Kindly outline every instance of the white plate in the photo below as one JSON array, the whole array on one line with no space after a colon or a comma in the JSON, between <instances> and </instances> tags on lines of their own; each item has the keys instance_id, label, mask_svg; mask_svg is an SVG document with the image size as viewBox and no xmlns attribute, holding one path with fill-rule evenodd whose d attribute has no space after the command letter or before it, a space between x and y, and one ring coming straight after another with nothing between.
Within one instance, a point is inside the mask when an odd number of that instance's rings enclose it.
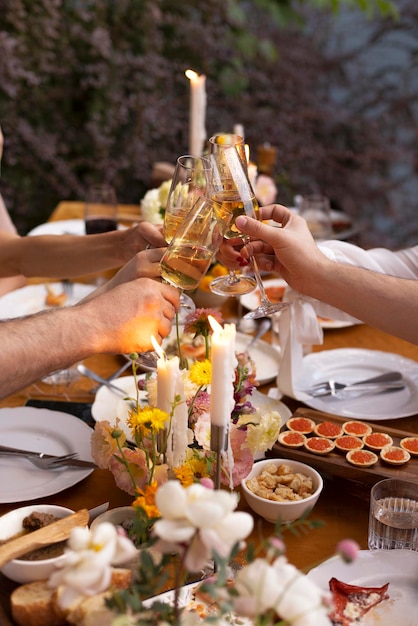
<instances>
[{"instance_id":1,"label":"white plate","mask_svg":"<svg viewBox=\"0 0 418 626\"><path fill-rule=\"evenodd\" d=\"M49 309L54 308L46 306L45 301L47 293L46 284L36 284L34 285L28 285L22 288L9 292L0 298L0 319L8 319L33 314L45 309ZM96 289L94 285L83 284L79 283L72 283L72 294L67 300L65 305L73 305ZM62 283L57 282L55 283L48 283L54 292L58 294L62 293L64 288Z\"/></svg>"},{"instance_id":2,"label":"white plate","mask_svg":"<svg viewBox=\"0 0 418 626\"><path fill-rule=\"evenodd\" d=\"M250 357L254 361L256 369L256 380L261 386L276 379L279 369L279 364L280 356L278 350L263 340L258 340L249 350ZM243 333L236 332L236 353L244 352L252 337Z\"/></svg>"},{"instance_id":3,"label":"white plate","mask_svg":"<svg viewBox=\"0 0 418 626\"><path fill-rule=\"evenodd\" d=\"M361 586L379 587L389 582L388 592L391 598L382 602L368 612L360 622L355 621L356 626L392 626L396 625L409 626L416 626L417 622L418 602L417 584L418 578L418 552L406 550L381 550L379 551L360 551L358 558L353 562L349 564L344 563L340 557L336 556L329 559L308 573L308 577L318 584L324 590L329 591L329 580L333 577L346 583Z\"/></svg>"},{"instance_id":4,"label":"white plate","mask_svg":"<svg viewBox=\"0 0 418 626\"><path fill-rule=\"evenodd\" d=\"M54 221L41 224L31 230L27 233L29 236L38 235L60 235L64 234L79 235L85 235L85 224L83 219L70 219L66 220Z\"/></svg>"},{"instance_id":5,"label":"white plate","mask_svg":"<svg viewBox=\"0 0 418 626\"><path fill-rule=\"evenodd\" d=\"M304 357L303 375L297 381L295 392L295 397L312 408L352 419L364 419L369 421L394 419L415 415L418 411L418 362L408 359L396 354L378 351L350 348L337 349L312 353ZM402 373L405 383L405 389L398 391L375 394L370 393L359 395L348 393L341 399L331 397L313 398L302 391L319 382L332 379L342 383L350 383L382 374L389 371L398 371Z\"/></svg>"},{"instance_id":6,"label":"white plate","mask_svg":"<svg viewBox=\"0 0 418 626\"><path fill-rule=\"evenodd\" d=\"M122 398L105 386L101 386L96 393L94 401L92 405L91 412L93 419L97 422L108 420L111 425L116 424L116 418L120 419L119 426L130 441L131 435L130 429L127 424L129 410L131 410L127 402ZM123 390L127 396L135 398L136 394L135 380L134 376L125 376L112 381L112 384ZM147 402L147 395L145 391L139 391L139 399L141 404ZM138 380L145 378L146 374L141 374L137 376Z\"/></svg>"},{"instance_id":7,"label":"white plate","mask_svg":"<svg viewBox=\"0 0 418 626\"><path fill-rule=\"evenodd\" d=\"M80 459L91 461L90 440L92 429L77 417L62 412L30 407L0 408L0 440L3 445L17 448L43 452L55 455L77 452ZM0 456L0 503L11 503L39 499L62 491L78 483L89 475L94 469L73 468L50 471L37 468L27 460L16 457L4 457Z\"/></svg>"},{"instance_id":8,"label":"white plate","mask_svg":"<svg viewBox=\"0 0 418 626\"><path fill-rule=\"evenodd\" d=\"M247 309L251 311L255 310L260 305L259 290L256 288L253 292L244 295L240 297L241 304ZM319 324L324 329L335 329L348 327L353 325L353 322L324 319L319 318ZM282 279L279 278L266 280L264 282L265 287L286 287L287 283Z\"/></svg>"},{"instance_id":9,"label":"white plate","mask_svg":"<svg viewBox=\"0 0 418 626\"><path fill-rule=\"evenodd\" d=\"M91 411L93 419L97 422L107 420L113 426L116 422L116 416L120 420L119 425L129 440L132 437L127 423L129 407L126 401L110 391L107 387L101 386L96 394ZM286 405L279 401L263 394L254 389L252 396L252 404L257 408L266 408L266 410L275 410L279 412L284 426L292 413ZM128 396L135 397L135 380L133 376L125 376L111 382L123 390ZM140 403L146 403L147 395L145 391L140 391L139 394ZM137 375L137 379L144 379L147 374Z\"/></svg>"}]
</instances>

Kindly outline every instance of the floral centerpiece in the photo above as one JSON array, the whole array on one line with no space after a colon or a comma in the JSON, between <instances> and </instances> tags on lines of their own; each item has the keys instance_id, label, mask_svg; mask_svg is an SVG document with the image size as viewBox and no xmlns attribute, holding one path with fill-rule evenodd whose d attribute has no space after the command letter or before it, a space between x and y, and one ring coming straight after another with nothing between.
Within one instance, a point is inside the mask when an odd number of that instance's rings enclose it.
<instances>
[{"instance_id":1,"label":"floral centerpiece","mask_svg":"<svg viewBox=\"0 0 418 626\"><path fill-rule=\"evenodd\" d=\"M119 425L118 415L113 424L106 421L97 422L92 437L92 455L98 466L111 471L118 486L129 493L143 497L145 489L154 483L163 484L170 475L178 478L184 486L206 477L211 477L216 459L210 447L211 420L209 414L212 367L210 358L211 328L208 320L210 315L221 324L222 317L219 311L198 309L188 317L184 329L184 334L180 335L178 326L175 343L178 355L177 361L169 360L167 365L178 369L178 375L182 393L172 392L170 413L157 408L160 404L158 398L157 377L154 373L138 381L138 389L146 389L148 404L141 406L136 395L136 409L129 412L129 425L132 435L130 443ZM250 471L254 462L254 456L271 448L277 439L282 422L278 411L259 410L252 405L251 398L255 385L256 367L247 352L237 354L233 385L233 406L229 423L229 454L223 455L221 481L236 487ZM181 454L176 456L181 462L174 462L166 452L171 437L175 436L182 419L186 421L183 437L178 444ZM135 355L133 355L133 370L136 377Z\"/></svg>"},{"instance_id":2,"label":"floral centerpiece","mask_svg":"<svg viewBox=\"0 0 418 626\"><path fill-rule=\"evenodd\" d=\"M281 527L277 525L273 536L266 538L256 549L250 543L245 551L244 565L232 576L229 562L246 547L244 542L253 529L253 518L249 513L236 511L238 500L237 493L213 489L212 481L204 479L185 488L176 480L169 480L157 490L155 501L160 514L152 529L152 541L161 556L156 559L142 551L137 572L128 589L121 591L110 590L83 611L83 598L100 594L108 589L113 565L118 565L135 554L135 548L124 533L106 522L91 530L84 528L74 529L67 545L64 563L50 576L49 587L59 587L56 597L70 624L97 626L182 625L191 626L203 623L232 624L263 626L331 626L332 597L287 561ZM189 574L199 572L210 559L214 560L216 571L203 582L195 585L187 603L181 601L180 592ZM174 557L176 561L171 587L173 591L171 601L158 599L149 600L167 581L167 566ZM343 540L336 550L348 562L356 557L358 545L349 540ZM295 534L313 528L318 524L302 519L288 527Z\"/></svg>"}]
</instances>

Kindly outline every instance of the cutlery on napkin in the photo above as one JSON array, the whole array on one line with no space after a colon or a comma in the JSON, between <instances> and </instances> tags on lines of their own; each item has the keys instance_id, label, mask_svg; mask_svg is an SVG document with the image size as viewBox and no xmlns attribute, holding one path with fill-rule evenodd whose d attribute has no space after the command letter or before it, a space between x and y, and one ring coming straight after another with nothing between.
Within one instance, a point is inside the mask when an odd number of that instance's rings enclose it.
<instances>
[{"instance_id":1,"label":"cutlery on napkin","mask_svg":"<svg viewBox=\"0 0 418 626\"><path fill-rule=\"evenodd\" d=\"M10 561L36 549L68 539L71 533L72 529L78 526L87 526L89 519L89 513L87 509L81 509L80 511L65 517L42 528L9 541L0 547L0 568Z\"/></svg>"},{"instance_id":2,"label":"cutlery on napkin","mask_svg":"<svg viewBox=\"0 0 418 626\"><path fill-rule=\"evenodd\" d=\"M338 397L341 392L347 392L352 391L357 392L374 391L378 392L388 390L399 390L404 388L405 384L401 373L396 371L383 373L377 376L351 383L340 383L331 379L315 385L304 392L313 397L333 396Z\"/></svg>"}]
</instances>

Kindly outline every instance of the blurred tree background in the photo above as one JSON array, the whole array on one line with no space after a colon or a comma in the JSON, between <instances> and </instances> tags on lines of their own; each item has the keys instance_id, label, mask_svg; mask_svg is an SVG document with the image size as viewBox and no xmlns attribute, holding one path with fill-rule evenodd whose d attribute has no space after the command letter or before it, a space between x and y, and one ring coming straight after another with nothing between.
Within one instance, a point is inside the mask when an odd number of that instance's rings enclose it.
<instances>
[{"instance_id":1,"label":"blurred tree background","mask_svg":"<svg viewBox=\"0 0 418 626\"><path fill-rule=\"evenodd\" d=\"M388 0L193 0L0 0L0 121L5 137L1 190L20 234L45 221L60 200L83 200L88 184L105 180L115 185L120 202L137 203L151 184L152 165L157 161L175 162L177 156L188 151L189 82L183 74L187 67L207 76L207 132L231 131L236 123L243 124L253 157L257 145L266 141L278 147L276 172L279 202L292 205L294 195L321 190L362 227L362 244L395 247L416 243L418 231L417 192L417 112L418 7L415 0L396 1L397 14Z\"/></svg>"}]
</instances>

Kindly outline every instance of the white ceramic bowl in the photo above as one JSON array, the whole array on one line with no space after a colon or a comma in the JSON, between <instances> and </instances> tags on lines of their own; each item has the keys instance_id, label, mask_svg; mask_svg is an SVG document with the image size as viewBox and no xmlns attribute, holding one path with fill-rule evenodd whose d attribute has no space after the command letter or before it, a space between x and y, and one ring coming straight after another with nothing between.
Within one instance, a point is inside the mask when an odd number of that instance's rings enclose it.
<instances>
[{"instance_id":1,"label":"white ceramic bowl","mask_svg":"<svg viewBox=\"0 0 418 626\"><path fill-rule=\"evenodd\" d=\"M60 562L65 556L61 555L56 557L42 560L32 561L17 559L8 562L1 570L4 575L14 581L22 584L38 580L46 580L55 568L56 564ZM68 508L56 505L34 504L29 506L21 507L7 513L0 517L0 540L4 540L18 534L22 529L22 525L23 519L34 511L39 512L48 513L60 518L65 517L75 512Z\"/></svg>"},{"instance_id":2,"label":"white ceramic bowl","mask_svg":"<svg viewBox=\"0 0 418 626\"><path fill-rule=\"evenodd\" d=\"M323 481L321 475L313 468L303 463L287 459L267 459L255 463L249 475L241 481L242 491L246 501L253 511L262 517L267 521L275 523L280 519L282 523L287 523L297 520L308 510L313 508L316 503L323 488ZM312 478L314 490L313 494L302 500L283 502L278 502L266 499L259 496L250 491L246 485L246 481L259 475L267 466L272 463L278 466L284 464L289 466L295 471Z\"/></svg>"},{"instance_id":3,"label":"white ceramic bowl","mask_svg":"<svg viewBox=\"0 0 418 626\"><path fill-rule=\"evenodd\" d=\"M91 527L92 529L103 522L107 522L112 524L116 526L123 524L123 522L128 522L134 518L136 514L135 509L131 506L122 506L106 511L100 515L92 522Z\"/></svg>"}]
</instances>

